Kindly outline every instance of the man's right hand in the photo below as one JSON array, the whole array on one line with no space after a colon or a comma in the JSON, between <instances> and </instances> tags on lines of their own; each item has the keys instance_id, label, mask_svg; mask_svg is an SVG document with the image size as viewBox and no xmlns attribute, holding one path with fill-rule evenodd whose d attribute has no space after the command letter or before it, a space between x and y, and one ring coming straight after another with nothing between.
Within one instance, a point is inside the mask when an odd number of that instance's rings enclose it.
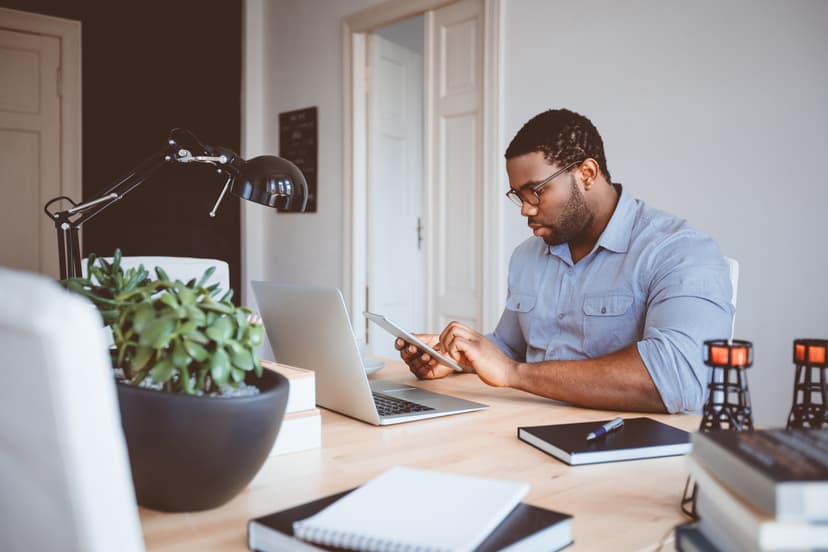
<instances>
[{"instance_id":1,"label":"man's right hand","mask_svg":"<svg viewBox=\"0 0 828 552\"><path fill-rule=\"evenodd\" d=\"M398 337L395 342L395 348L400 351L400 355L402 359L408 366L412 373L419 379L436 379L444 377L453 371L453 369L436 361L431 355L422 351L414 345L407 342ZM414 334L416 337L435 350L442 353L438 334Z\"/></svg>"}]
</instances>

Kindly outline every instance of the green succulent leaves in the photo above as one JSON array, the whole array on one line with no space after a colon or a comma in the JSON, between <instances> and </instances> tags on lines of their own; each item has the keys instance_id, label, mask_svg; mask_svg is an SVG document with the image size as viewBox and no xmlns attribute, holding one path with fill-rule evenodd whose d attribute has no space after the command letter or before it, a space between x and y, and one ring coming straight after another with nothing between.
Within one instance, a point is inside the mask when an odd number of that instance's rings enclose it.
<instances>
[{"instance_id":1,"label":"green succulent leaves","mask_svg":"<svg viewBox=\"0 0 828 552\"><path fill-rule=\"evenodd\" d=\"M111 263L90 254L87 267L88 278L72 278L62 282L69 290L87 297L97 306L106 324L112 327L115 346L111 351L114 366L123 369L125 379L136 384L148 378L168 391L190 394L221 394L223 389L237 387L251 370L260 377L262 368L255 350L263 341L263 326L248 321L249 310L231 303L232 289L222 294L217 284L205 285L215 270L212 266L199 278L187 282L173 281L161 267L155 267L155 280L143 266L124 271L121 266L121 252L117 249Z\"/></svg>"}]
</instances>

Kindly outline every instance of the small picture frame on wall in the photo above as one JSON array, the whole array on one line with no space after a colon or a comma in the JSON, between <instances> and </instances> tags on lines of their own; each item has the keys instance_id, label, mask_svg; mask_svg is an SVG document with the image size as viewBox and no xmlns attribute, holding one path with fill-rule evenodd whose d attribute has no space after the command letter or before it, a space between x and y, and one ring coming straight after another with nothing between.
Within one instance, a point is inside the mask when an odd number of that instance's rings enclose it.
<instances>
[{"instance_id":1,"label":"small picture frame on wall","mask_svg":"<svg viewBox=\"0 0 828 552\"><path fill-rule=\"evenodd\" d=\"M279 156L292 162L298 167L305 177L308 188L308 200L305 212L316 212L317 208L318 136L317 106L279 113Z\"/></svg>"}]
</instances>

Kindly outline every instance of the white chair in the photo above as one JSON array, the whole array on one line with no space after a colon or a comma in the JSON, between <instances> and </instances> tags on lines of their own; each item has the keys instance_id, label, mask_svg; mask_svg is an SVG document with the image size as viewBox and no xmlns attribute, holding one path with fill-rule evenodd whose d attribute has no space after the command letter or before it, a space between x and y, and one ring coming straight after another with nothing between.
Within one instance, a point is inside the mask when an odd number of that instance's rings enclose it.
<instances>
[{"instance_id":1,"label":"white chair","mask_svg":"<svg viewBox=\"0 0 828 552\"><path fill-rule=\"evenodd\" d=\"M724 257L729 267L729 273L732 289L732 295L731 300L734 310L731 328L730 341L734 340L735 332L735 321L736 315L735 311L736 307L739 275L739 263L734 259L728 257ZM713 371L712 368L709 372L709 377L714 378L717 383L723 383L724 374L720 371ZM716 403L721 403L725 400L724 392L720 391L716 391L713 397Z\"/></svg>"},{"instance_id":2,"label":"white chair","mask_svg":"<svg viewBox=\"0 0 828 552\"><path fill-rule=\"evenodd\" d=\"M223 291L227 291L230 287L229 280L229 267L227 262L215 259L180 257L150 256L126 256L122 258L121 265L125 270L142 265L148 270L152 278L156 278L155 267L160 266L172 280L180 280L186 282L193 278L199 279L208 268L215 267L215 271L206 284L210 285L217 282ZM86 277L87 260L82 260L82 275ZM113 258L109 257L105 259L110 262Z\"/></svg>"},{"instance_id":3,"label":"white chair","mask_svg":"<svg viewBox=\"0 0 828 552\"><path fill-rule=\"evenodd\" d=\"M100 328L100 318L88 302L63 290L55 282L34 274L0 269L0 350L3 354L0 375L0 548L5 552L58 550L72 552L141 552L144 546L110 362Z\"/></svg>"}]
</instances>

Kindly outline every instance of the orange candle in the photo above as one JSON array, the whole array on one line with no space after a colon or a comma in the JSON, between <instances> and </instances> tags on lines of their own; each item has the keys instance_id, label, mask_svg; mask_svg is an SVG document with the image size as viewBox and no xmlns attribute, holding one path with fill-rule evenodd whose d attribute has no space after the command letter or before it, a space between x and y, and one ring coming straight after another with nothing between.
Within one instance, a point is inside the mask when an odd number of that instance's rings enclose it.
<instances>
[{"instance_id":1,"label":"orange candle","mask_svg":"<svg viewBox=\"0 0 828 552\"><path fill-rule=\"evenodd\" d=\"M825 346L811 345L808 348L808 358L807 362L814 364L824 364L826 360L826 350ZM795 355L797 362L801 363L805 361L805 352L806 346L803 344L795 344Z\"/></svg>"},{"instance_id":2,"label":"orange candle","mask_svg":"<svg viewBox=\"0 0 828 552\"><path fill-rule=\"evenodd\" d=\"M730 349L730 365L735 366L743 366L747 364L747 349L743 347L734 347L730 348L722 346L710 346L709 360L714 364L724 366L728 365L728 352Z\"/></svg>"}]
</instances>

